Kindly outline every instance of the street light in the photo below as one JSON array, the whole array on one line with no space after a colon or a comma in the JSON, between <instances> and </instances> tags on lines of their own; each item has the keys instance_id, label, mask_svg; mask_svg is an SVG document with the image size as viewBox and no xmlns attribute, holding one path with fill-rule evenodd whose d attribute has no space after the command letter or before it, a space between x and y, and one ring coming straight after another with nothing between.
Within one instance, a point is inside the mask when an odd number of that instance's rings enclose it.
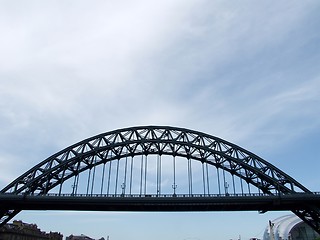
<instances>
[{"instance_id":1,"label":"street light","mask_svg":"<svg viewBox=\"0 0 320 240\"><path fill-rule=\"evenodd\" d=\"M123 183L121 184L122 192L122 196L124 196L125 192L125 187L126 187L125 183Z\"/></svg>"},{"instance_id":2,"label":"street light","mask_svg":"<svg viewBox=\"0 0 320 240\"><path fill-rule=\"evenodd\" d=\"M177 186L178 185L174 184L172 186L174 192L173 195L175 198L176 194L176 190Z\"/></svg>"}]
</instances>

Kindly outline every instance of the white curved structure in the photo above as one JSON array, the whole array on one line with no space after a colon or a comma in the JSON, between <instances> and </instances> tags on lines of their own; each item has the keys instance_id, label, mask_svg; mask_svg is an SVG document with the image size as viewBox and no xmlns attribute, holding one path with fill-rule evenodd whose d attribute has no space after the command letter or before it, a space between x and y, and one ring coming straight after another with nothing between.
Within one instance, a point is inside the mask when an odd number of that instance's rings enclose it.
<instances>
[{"instance_id":1,"label":"white curved structure","mask_svg":"<svg viewBox=\"0 0 320 240\"><path fill-rule=\"evenodd\" d=\"M278 218L272 221L270 221L264 233L263 240L313 240L319 237L319 233L318 235L310 226L303 222L300 218L295 215L287 215Z\"/></svg>"}]
</instances>

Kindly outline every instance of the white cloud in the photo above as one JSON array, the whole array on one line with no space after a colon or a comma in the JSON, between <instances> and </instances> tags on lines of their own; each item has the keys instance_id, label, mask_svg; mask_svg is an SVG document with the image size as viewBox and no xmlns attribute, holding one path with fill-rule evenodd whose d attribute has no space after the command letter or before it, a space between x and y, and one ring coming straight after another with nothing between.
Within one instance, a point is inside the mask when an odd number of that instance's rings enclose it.
<instances>
[{"instance_id":1,"label":"white cloud","mask_svg":"<svg viewBox=\"0 0 320 240\"><path fill-rule=\"evenodd\" d=\"M67 1L46 2L40 1L1 1L0 16L0 110L0 123L1 165L0 182L2 186L43 159L65 147L83 139L102 132L129 126L154 124L179 126L201 131L224 138L255 152L274 151L276 146L284 146L302 136L307 137L309 133L319 129L319 48L318 13L319 5L318 1L282 1L260 2L245 1L240 4L234 1L138 1L97 1L93 3L82 1L73 2ZM314 143L319 139L311 139Z\"/></svg>"},{"instance_id":2,"label":"white cloud","mask_svg":"<svg viewBox=\"0 0 320 240\"><path fill-rule=\"evenodd\" d=\"M298 91L301 87L297 79L290 80L295 71L276 67L277 57L272 55L263 55L269 48L273 51L293 36L292 31L300 32L313 1L302 4L298 1L292 2L253 4L249 2L239 5L222 1L213 2L175 1L122 3L110 1L91 4L80 2L76 4L62 2L20 5L7 3L2 11L0 31L6 33L0 41L2 55L0 68L2 100L1 122L6 130L1 133L2 143L13 131L21 138L37 138L33 145L42 148L52 146L50 152L97 133L125 126L154 124L175 125L197 129L236 142L245 142L256 134L265 134L266 142L283 132L283 126L297 116L286 113L293 110L298 102L309 102L303 99L278 103L283 95ZM280 55L284 60L294 50L290 44ZM285 119L279 124L274 124L275 119ZM318 87L311 86L307 93Z\"/></svg>"},{"instance_id":3,"label":"white cloud","mask_svg":"<svg viewBox=\"0 0 320 240\"><path fill-rule=\"evenodd\" d=\"M27 171L31 166L26 163L28 162L21 162L19 158L21 157L15 155L15 154L6 153L1 151L0 164L1 167L0 182L1 189L23 173L23 171Z\"/></svg>"}]
</instances>

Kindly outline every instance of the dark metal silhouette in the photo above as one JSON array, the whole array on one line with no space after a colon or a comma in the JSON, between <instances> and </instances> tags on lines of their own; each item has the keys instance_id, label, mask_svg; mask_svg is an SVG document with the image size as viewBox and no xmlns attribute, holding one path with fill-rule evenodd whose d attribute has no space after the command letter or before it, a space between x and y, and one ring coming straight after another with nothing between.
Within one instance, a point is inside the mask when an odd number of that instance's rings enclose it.
<instances>
[{"instance_id":1,"label":"dark metal silhouette","mask_svg":"<svg viewBox=\"0 0 320 240\"><path fill-rule=\"evenodd\" d=\"M117 130L101 134L82 141L67 148L53 155L29 170L0 191L0 226L5 224L23 209L62 209L71 198L74 203L79 204L78 209L102 210L123 209L144 211L181 210L257 210L261 211L276 210L291 210L313 228L320 233L320 216L318 195L313 193L298 182L273 165L254 154L236 145L219 138L203 133L187 129L165 126L145 126ZM93 206L102 200L106 203L97 208ZM183 178L180 177L183 168L184 173ZM72 209L71 203L67 208ZM83 205L85 201L90 204Z\"/></svg>"}]
</instances>

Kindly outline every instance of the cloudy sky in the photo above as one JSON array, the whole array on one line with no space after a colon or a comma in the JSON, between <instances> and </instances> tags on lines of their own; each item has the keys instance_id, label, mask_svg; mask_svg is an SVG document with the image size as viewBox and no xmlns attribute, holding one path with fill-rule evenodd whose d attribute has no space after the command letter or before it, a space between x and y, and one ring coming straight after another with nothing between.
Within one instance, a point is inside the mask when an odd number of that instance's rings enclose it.
<instances>
[{"instance_id":1,"label":"cloudy sky","mask_svg":"<svg viewBox=\"0 0 320 240\"><path fill-rule=\"evenodd\" d=\"M231 141L255 153L280 168L313 191L320 191L318 173L320 162L319 146L320 142L320 2L316 0L293 1L239 1L173 0L151 1L142 0L130 1L98 0L93 2L83 1L25 1L0 0L0 171L0 189L37 163L58 151L81 140L100 133L120 128L141 125L167 125L183 127L200 131ZM180 213L174 214L46 212L23 212L16 217L28 222L36 222L42 229L60 231L65 235L84 233L96 238L109 235L111 240L138 239L196 240L248 238L261 236L268 220L288 213L273 212L260 215L256 212L242 213Z\"/></svg>"}]
</instances>

